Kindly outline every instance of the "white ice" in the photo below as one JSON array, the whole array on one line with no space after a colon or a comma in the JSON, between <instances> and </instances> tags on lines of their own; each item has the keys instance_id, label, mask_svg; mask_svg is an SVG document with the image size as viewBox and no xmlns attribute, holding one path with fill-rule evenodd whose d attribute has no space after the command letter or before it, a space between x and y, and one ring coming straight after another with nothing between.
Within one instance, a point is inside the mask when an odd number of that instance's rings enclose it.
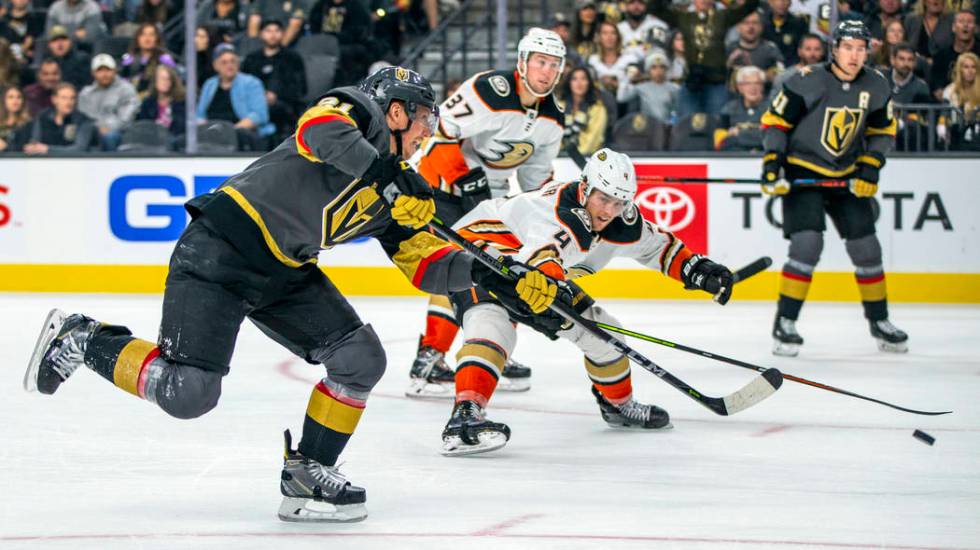
<instances>
[{"instance_id":1,"label":"white ice","mask_svg":"<svg viewBox=\"0 0 980 550\"><path fill-rule=\"evenodd\" d=\"M503 451L471 458L440 457L440 433L451 409L448 401L420 402L402 397L424 310L423 299L352 299L364 320L373 323L387 350L390 365L343 457L343 471L368 490L369 518L355 525L298 525L276 519L283 428L290 428L298 439L309 392L323 369L301 361L246 323L218 407L202 418L183 422L115 388L89 370L82 369L54 396L27 394L20 388L23 369L47 308L55 306L126 325L145 338L155 338L161 297L7 295L0 296L0 549L339 548L636 548L717 549L854 548L921 549L980 548L980 359L980 307L892 305L892 320L911 334L910 354L899 356L877 352L857 304L806 304L799 327L807 341L799 359L776 359L769 354L772 303L746 303L603 301L624 326L913 408L956 411L941 417L916 416L788 381L772 398L732 417L719 417L643 370L634 367L636 397L669 409L676 429L661 434L610 430L600 419L576 348L521 328L516 358L534 367L533 389L525 394L495 395L489 410L492 419L510 424L514 436ZM633 340L637 349L706 394L724 395L744 385L757 373ZM917 427L937 437L932 448L911 437Z\"/></svg>"}]
</instances>

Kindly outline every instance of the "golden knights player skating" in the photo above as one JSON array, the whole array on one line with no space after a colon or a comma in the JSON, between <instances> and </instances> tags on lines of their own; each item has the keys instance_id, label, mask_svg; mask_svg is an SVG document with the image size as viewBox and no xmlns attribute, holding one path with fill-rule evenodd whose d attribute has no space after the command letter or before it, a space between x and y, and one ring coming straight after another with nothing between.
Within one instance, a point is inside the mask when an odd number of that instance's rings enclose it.
<instances>
[{"instance_id":1,"label":"golden knights player skating","mask_svg":"<svg viewBox=\"0 0 980 550\"><path fill-rule=\"evenodd\" d=\"M551 178L553 161L558 155L563 134L563 114L553 94L565 64L565 47L558 33L534 27L519 41L517 70L482 72L465 81L457 92L443 102L438 132L424 147L418 171L434 188L438 218L450 226L482 200L506 196L510 189L509 179L513 174L524 192L537 189ZM406 394L411 397L434 396L452 397L454 374L444 360L459 329L448 296L431 296L428 308L425 331L411 369L411 385ZM530 388L531 369L509 358L502 372L499 388L504 391L523 391Z\"/></svg>"},{"instance_id":2,"label":"golden knights player skating","mask_svg":"<svg viewBox=\"0 0 980 550\"><path fill-rule=\"evenodd\" d=\"M871 35L862 22L844 20L834 31L832 63L807 67L786 82L762 118L764 131L763 192L782 195L783 233L790 242L788 258L782 272L779 303L773 330L775 355L796 356L803 340L794 327L823 247L826 212L845 242L847 252L855 266L855 275L871 333L882 351L907 352L907 335L889 322L881 247L875 232L872 198L878 189L879 174L896 133L896 122L892 115L890 87L885 77L875 70L865 67ZM849 180L849 189L792 188L787 181L800 178L841 178Z\"/></svg>"},{"instance_id":3,"label":"golden knights player skating","mask_svg":"<svg viewBox=\"0 0 980 550\"><path fill-rule=\"evenodd\" d=\"M267 335L311 364L322 364L328 373L311 391L298 450L292 450L288 430L281 482L282 501L278 517L288 521L356 521L366 517L366 490L353 485L333 466L359 421L369 394L385 370L385 353L372 327L361 322L357 313L316 265L319 251L359 237L375 237L392 260L415 286L426 292L448 293L472 287L474 277L483 283L493 274L451 245L420 229L432 218L435 208L429 185L400 158L413 153L423 138L432 134L438 114L434 93L424 77L397 66L376 72L357 87L333 89L301 117L294 135L213 191L186 203L193 219L180 238L171 258L157 343L135 338L124 326L103 324L85 316L53 310L48 316L25 375L25 389L50 395L83 364L123 390L157 405L173 417L188 419L203 415L216 406L242 321L247 317ZM513 288L539 311L552 301L556 290L540 272L531 272Z\"/></svg>"}]
</instances>

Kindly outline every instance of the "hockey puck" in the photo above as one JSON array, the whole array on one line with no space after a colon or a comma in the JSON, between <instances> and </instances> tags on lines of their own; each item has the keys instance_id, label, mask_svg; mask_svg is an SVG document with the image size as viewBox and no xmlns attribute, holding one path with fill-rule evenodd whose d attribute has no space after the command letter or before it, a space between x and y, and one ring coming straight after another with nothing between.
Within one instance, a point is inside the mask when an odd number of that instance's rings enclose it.
<instances>
[{"instance_id":1,"label":"hockey puck","mask_svg":"<svg viewBox=\"0 0 980 550\"><path fill-rule=\"evenodd\" d=\"M931 446L935 443L935 438L928 434L920 430L916 429L913 434L914 437L924 443Z\"/></svg>"}]
</instances>

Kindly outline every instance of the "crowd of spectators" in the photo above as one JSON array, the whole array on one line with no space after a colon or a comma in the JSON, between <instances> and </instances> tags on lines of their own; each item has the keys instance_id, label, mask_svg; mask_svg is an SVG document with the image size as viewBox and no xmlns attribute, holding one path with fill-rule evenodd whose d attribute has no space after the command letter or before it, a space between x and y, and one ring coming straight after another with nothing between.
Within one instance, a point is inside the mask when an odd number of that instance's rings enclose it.
<instances>
[{"instance_id":1,"label":"crowd of spectators","mask_svg":"<svg viewBox=\"0 0 980 550\"><path fill-rule=\"evenodd\" d=\"M228 137L235 151L265 151L290 134L305 105L329 86L354 84L377 62L397 63L407 36L420 36L437 26L442 11L459 5L455 0L206 0L196 3L198 27L194 37L196 72L189 80L183 55L182 0L0 0L0 152L112 151L144 145L150 136L162 150L180 150L185 146L186 98L190 79L196 83L197 110L194 123ZM566 70L557 92L566 106L566 143L587 154L605 145L628 143L653 149L758 151L761 147L759 120L774 92L804 66L827 61L829 28L827 0L576 0L572 12L555 14L545 25L560 34L568 47ZM874 37L868 63L889 78L897 104L950 105L928 122L914 112L902 113L900 132L931 132L940 141L961 148L980 149L976 111L980 105L979 54L975 0L840 0L839 18L865 20Z\"/></svg>"}]
</instances>

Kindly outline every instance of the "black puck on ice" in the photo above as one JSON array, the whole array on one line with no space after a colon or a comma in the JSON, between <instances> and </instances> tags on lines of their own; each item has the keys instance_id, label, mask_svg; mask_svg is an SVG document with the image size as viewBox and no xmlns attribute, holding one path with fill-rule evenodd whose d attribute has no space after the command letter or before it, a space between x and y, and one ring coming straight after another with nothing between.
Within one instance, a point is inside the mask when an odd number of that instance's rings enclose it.
<instances>
[{"instance_id":1,"label":"black puck on ice","mask_svg":"<svg viewBox=\"0 0 980 550\"><path fill-rule=\"evenodd\" d=\"M919 440L928 445L932 446L935 442L935 438L928 434L920 430L916 429L913 434L914 437Z\"/></svg>"}]
</instances>

